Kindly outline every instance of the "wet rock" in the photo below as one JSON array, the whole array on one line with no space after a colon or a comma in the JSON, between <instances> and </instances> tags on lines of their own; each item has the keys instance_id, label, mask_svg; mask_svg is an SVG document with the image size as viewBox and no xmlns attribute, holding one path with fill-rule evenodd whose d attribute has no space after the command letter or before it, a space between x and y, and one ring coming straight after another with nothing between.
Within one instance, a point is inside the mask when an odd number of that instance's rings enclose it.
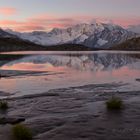
<instances>
[{"instance_id":1,"label":"wet rock","mask_svg":"<svg viewBox=\"0 0 140 140\"><path fill-rule=\"evenodd\" d=\"M136 79L136 81L140 82L140 79Z\"/></svg>"},{"instance_id":2,"label":"wet rock","mask_svg":"<svg viewBox=\"0 0 140 140\"><path fill-rule=\"evenodd\" d=\"M7 96L8 93L1 91L0 92L0 96L5 96L5 93Z\"/></svg>"},{"instance_id":3,"label":"wet rock","mask_svg":"<svg viewBox=\"0 0 140 140\"><path fill-rule=\"evenodd\" d=\"M25 121L25 118L13 118L7 117L4 117L0 118L0 124L15 124Z\"/></svg>"},{"instance_id":4,"label":"wet rock","mask_svg":"<svg viewBox=\"0 0 140 140\"><path fill-rule=\"evenodd\" d=\"M1 91L0 92L0 96L10 96L15 94L16 93L12 93Z\"/></svg>"}]
</instances>

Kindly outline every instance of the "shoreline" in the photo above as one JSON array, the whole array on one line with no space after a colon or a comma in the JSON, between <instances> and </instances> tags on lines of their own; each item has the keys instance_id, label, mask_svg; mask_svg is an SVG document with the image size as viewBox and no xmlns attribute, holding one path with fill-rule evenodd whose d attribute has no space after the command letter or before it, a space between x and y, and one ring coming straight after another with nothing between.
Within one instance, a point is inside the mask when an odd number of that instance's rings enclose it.
<instances>
[{"instance_id":1,"label":"shoreline","mask_svg":"<svg viewBox=\"0 0 140 140\"><path fill-rule=\"evenodd\" d=\"M24 124L30 128L33 132L34 139L39 140L47 140L45 139L54 140L60 139L63 140L69 140L94 139L96 140L101 139L114 140L118 139L137 140L140 138L140 125L139 121L140 113L139 111L140 107L140 91L116 92L105 91L101 90L102 92L96 90L96 88L100 88L107 89L114 88L114 84L104 84L99 85L87 85L78 87L74 87L59 89L50 90L42 95L29 96L17 98L8 99L9 108L7 112L2 115L13 117L22 117L26 119ZM123 110L115 112L111 112L106 109L105 103L112 95L119 97L123 100L125 105ZM10 132L12 125L0 125L0 132L1 130L0 140L8 132L7 139L5 136L5 140L9 140ZM116 85L116 89L120 87L122 85Z\"/></svg>"},{"instance_id":2,"label":"shoreline","mask_svg":"<svg viewBox=\"0 0 140 140\"><path fill-rule=\"evenodd\" d=\"M130 91L118 91L118 90L116 91L113 89L114 87L117 88L124 86L126 84L114 83L106 83L102 84L90 84L79 86L72 86L64 88L56 88L48 90L48 91L36 94L23 95L15 96L11 96L16 94L12 93L0 91L2 95L7 94L7 96L5 96L4 100L9 101L16 100L33 99L45 97L52 97L64 95L65 93L62 94L61 91L64 92L64 91L68 92L66 91L71 91L75 93L75 94L80 93L86 92L88 93L92 92L98 95L94 95L96 96L102 96L107 93L110 94L119 96L119 95L123 94L123 95L125 94L130 95L132 92L135 96L136 95L140 93L140 90ZM98 88L101 88L101 92L100 94ZM88 91L84 91L84 89L88 89ZM106 91L107 90L109 91ZM66 94L67 96L67 93Z\"/></svg>"}]
</instances>

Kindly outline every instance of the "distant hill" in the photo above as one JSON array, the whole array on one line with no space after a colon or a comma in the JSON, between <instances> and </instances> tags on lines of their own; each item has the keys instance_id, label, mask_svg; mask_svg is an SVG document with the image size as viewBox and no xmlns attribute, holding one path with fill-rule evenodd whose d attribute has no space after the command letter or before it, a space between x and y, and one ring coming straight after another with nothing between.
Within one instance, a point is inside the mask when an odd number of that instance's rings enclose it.
<instances>
[{"instance_id":1,"label":"distant hill","mask_svg":"<svg viewBox=\"0 0 140 140\"><path fill-rule=\"evenodd\" d=\"M77 44L63 44L61 45L57 45L45 47L47 48L44 50L53 51L94 51L99 49L87 47L83 45Z\"/></svg>"},{"instance_id":2,"label":"distant hill","mask_svg":"<svg viewBox=\"0 0 140 140\"><path fill-rule=\"evenodd\" d=\"M16 38L1 38L0 36L0 52L16 51L88 51L93 50L93 49L86 47L82 45L68 44L59 45L51 46L47 46L47 47L35 44L31 42Z\"/></svg>"},{"instance_id":3,"label":"distant hill","mask_svg":"<svg viewBox=\"0 0 140 140\"><path fill-rule=\"evenodd\" d=\"M39 50L45 48L43 47L30 42L21 40L22 39L14 38L1 38L0 36L0 52L7 51L21 51L28 50L26 51L31 50Z\"/></svg>"},{"instance_id":4,"label":"distant hill","mask_svg":"<svg viewBox=\"0 0 140 140\"><path fill-rule=\"evenodd\" d=\"M140 37L136 38L133 38L126 41L122 43L110 48L109 50L120 50L133 51L140 51Z\"/></svg>"}]
</instances>

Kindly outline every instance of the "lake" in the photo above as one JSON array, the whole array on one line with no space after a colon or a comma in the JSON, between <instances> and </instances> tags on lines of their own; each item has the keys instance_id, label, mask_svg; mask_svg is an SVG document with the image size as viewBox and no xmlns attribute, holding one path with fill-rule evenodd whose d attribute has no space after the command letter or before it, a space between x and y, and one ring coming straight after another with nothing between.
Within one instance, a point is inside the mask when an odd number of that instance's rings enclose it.
<instances>
[{"instance_id":1,"label":"lake","mask_svg":"<svg viewBox=\"0 0 140 140\"><path fill-rule=\"evenodd\" d=\"M8 77L4 77L0 79L0 91L6 92L15 94L11 96L19 96L24 95L37 94L45 92L51 89L65 88L85 85L94 84L114 83L118 83L122 84L121 88L115 90L119 91L126 90L131 90L136 91L140 89L140 80L139 82L140 76L140 52L131 52L109 51L111 52L103 51L95 51L91 52L16 52L6 53L7 57L8 55L12 58L5 60L0 60L0 71L17 72L28 72L28 74L16 74ZM17 59L15 56L18 55Z\"/></svg>"}]
</instances>

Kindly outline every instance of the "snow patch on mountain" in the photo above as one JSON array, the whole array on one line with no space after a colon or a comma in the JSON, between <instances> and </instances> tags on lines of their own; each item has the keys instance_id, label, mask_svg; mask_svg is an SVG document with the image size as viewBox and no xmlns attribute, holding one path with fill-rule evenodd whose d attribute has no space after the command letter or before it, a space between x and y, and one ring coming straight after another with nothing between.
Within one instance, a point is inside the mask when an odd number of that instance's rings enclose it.
<instances>
[{"instance_id":1,"label":"snow patch on mountain","mask_svg":"<svg viewBox=\"0 0 140 140\"><path fill-rule=\"evenodd\" d=\"M108 41L106 40L104 40L100 38L97 42L97 44L101 46L105 45Z\"/></svg>"}]
</instances>

